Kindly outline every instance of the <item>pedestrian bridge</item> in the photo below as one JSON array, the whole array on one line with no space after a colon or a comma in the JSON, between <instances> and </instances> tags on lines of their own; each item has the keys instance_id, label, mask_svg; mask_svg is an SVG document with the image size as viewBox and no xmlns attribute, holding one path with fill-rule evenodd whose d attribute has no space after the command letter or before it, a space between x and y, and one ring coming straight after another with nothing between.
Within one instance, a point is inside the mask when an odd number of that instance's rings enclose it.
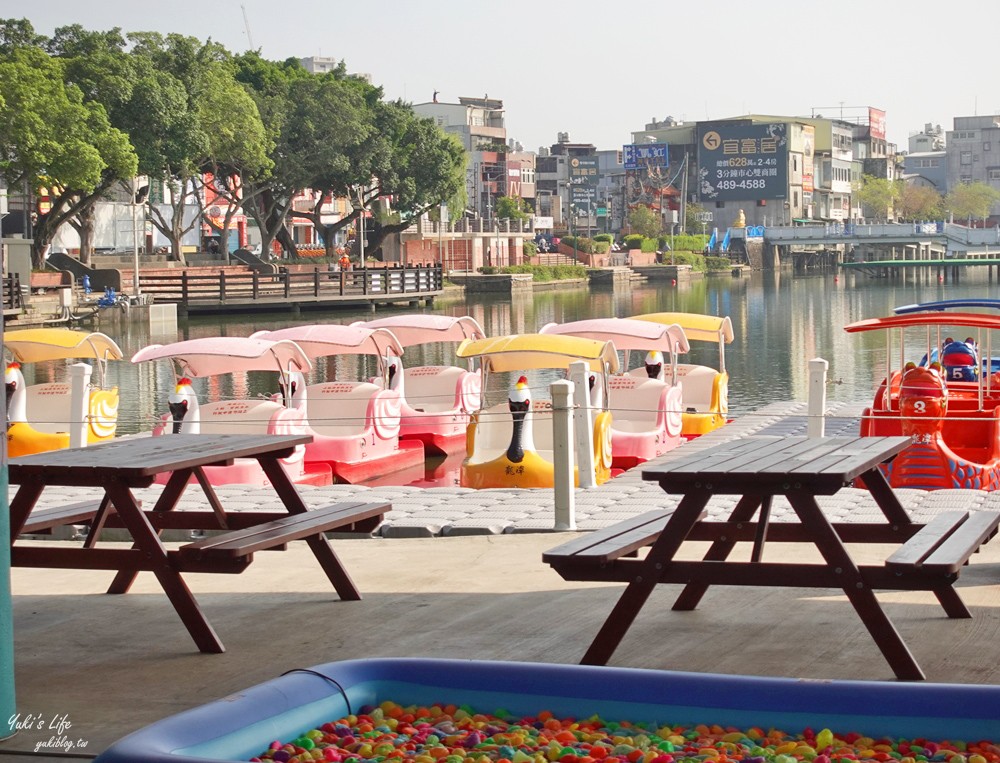
<instances>
[{"instance_id":1,"label":"pedestrian bridge","mask_svg":"<svg viewBox=\"0 0 1000 763\"><path fill-rule=\"evenodd\" d=\"M746 239L749 243L755 239L765 244L778 246L829 247L841 245L921 245L944 249L947 256L988 255L1000 256L1000 226L989 228L973 228L946 222L922 222L899 224L878 224L832 223L792 226L751 226L729 229L729 239Z\"/></svg>"}]
</instances>

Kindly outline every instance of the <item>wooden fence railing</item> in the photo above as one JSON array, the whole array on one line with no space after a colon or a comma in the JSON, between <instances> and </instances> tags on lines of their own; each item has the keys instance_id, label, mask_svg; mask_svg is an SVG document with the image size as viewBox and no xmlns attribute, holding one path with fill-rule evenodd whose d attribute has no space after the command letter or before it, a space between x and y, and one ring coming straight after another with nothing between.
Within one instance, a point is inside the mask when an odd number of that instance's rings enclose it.
<instances>
[{"instance_id":1,"label":"wooden fence railing","mask_svg":"<svg viewBox=\"0 0 1000 763\"><path fill-rule=\"evenodd\" d=\"M158 302L175 302L183 304L202 302L240 302L281 299L293 302L297 299L346 298L368 297L374 299L400 294L415 294L440 291L443 287L443 275L440 265L408 267L364 268L341 271L319 270L293 273L283 269L275 274L263 274L256 271L236 274L220 270L214 273L186 271L173 275L140 275L141 292L151 295Z\"/></svg>"}]
</instances>

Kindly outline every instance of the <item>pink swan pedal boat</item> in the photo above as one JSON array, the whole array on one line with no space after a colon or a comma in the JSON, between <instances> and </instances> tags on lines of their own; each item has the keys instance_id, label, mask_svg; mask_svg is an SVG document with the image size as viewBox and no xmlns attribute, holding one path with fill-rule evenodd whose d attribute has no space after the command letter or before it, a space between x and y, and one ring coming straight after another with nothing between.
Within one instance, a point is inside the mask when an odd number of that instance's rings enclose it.
<instances>
[{"instance_id":1,"label":"pink swan pedal boat","mask_svg":"<svg viewBox=\"0 0 1000 763\"><path fill-rule=\"evenodd\" d=\"M907 312L886 317L857 321L844 327L847 333L886 332L885 372L877 385L871 405L862 412L860 431L861 436L911 435L914 442L883 467L891 486L926 490L949 489L1000 490L1000 372L991 373L992 359L984 364L978 357L979 348L984 348L986 358L992 358L996 333L1000 328L1000 316L993 314L950 312L928 308L926 312ZM965 367L949 366L946 348L953 344L952 335L971 339Z\"/></svg>"},{"instance_id":2,"label":"pink swan pedal boat","mask_svg":"<svg viewBox=\"0 0 1000 763\"><path fill-rule=\"evenodd\" d=\"M169 412L161 416L160 424L153 429L153 436L168 436L172 433L208 434L308 434L304 412L288 406L275 397L258 399L226 399L208 402L200 402L193 380L230 375L237 377L254 370L277 373L279 388L288 389L293 374L300 374L311 369L310 360L294 342L235 337L213 337L187 340L165 345L150 345L138 351L131 359L133 364L168 359L174 364L178 377L175 389L168 399ZM212 485L242 484L262 486L270 483L256 458L239 458L232 465L205 467L205 474ZM333 481L331 471L326 465L306 464L304 447L297 447L294 453L280 462L293 481L300 484L327 485ZM216 385L199 385L204 389Z\"/></svg>"},{"instance_id":3,"label":"pink swan pedal boat","mask_svg":"<svg viewBox=\"0 0 1000 763\"><path fill-rule=\"evenodd\" d=\"M398 390L401 397L400 440L420 440L428 455L450 455L464 451L466 430L471 413L480 407L482 380L480 371L471 367L464 368L453 365L422 365L408 368L397 355L385 358L390 388ZM390 316L351 325L374 329L379 328L390 330L403 348L415 348L442 343L458 343L466 339L483 339L485 334L479 323L469 316L458 317L416 313Z\"/></svg>"},{"instance_id":4,"label":"pink swan pedal boat","mask_svg":"<svg viewBox=\"0 0 1000 763\"><path fill-rule=\"evenodd\" d=\"M524 334L463 341L456 350L456 358L479 358L483 376L484 399L480 410L473 414L468 427L467 454L462 466L461 485L472 488L545 488L554 486L554 445L552 411L543 370L552 369L565 373L573 362L584 361L600 385L606 386L608 375L619 370L619 359L613 343L570 336L539 334ZM611 439L612 414L605 408L597 411L593 424L593 449L596 483L601 484L611 477L612 448ZM491 379L498 380L505 390L510 390L507 400L491 405L485 397L490 391ZM579 485L579 473L576 469L575 483ZM503 384L511 377L514 384ZM551 382L559 377L549 374Z\"/></svg>"},{"instance_id":5,"label":"pink swan pedal boat","mask_svg":"<svg viewBox=\"0 0 1000 763\"><path fill-rule=\"evenodd\" d=\"M667 325L677 325L682 328L688 341L692 343L710 343L717 347L717 367L690 363L680 363L676 365L676 372L681 386L683 406L682 431L684 437L690 439L724 426L728 421L728 374L725 358L725 345L734 342L734 332L730 317L692 313L674 312L661 312L631 316L635 319ZM628 372L635 375L644 375L644 370L640 368Z\"/></svg>"},{"instance_id":6,"label":"pink swan pedal boat","mask_svg":"<svg viewBox=\"0 0 1000 763\"><path fill-rule=\"evenodd\" d=\"M398 339L387 329L331 324L312 324L254 333L252 337L295 342L310 360L333 356L354 355L373 355L379 362L379 381L341 380L307 384L304 375L293 376L289 405L303 412L307 430L314 440L305 447L305 462L327 464L338 482L357 484L424 463L424 446L419 440L400 440L402 397L399 390L392 387L384 357L402 357L404 350Z\"/></svg>"},{"instance_id":7,"label":"pink swan pedal boat","mask_svg":"<svg viewBox=\"0 0 1000 763\"><path fill-rule=\"evenodd\" d=\"M629 354L634 351L642 352L650 362L643 366L643 374L615 374L608 378L608 407L612 415L611 435L613 468L628 469L662 455L685 442L682 433L682 389L676 373L679 353L687 353L690 348L683 329L677 324L668 325L632 319L607 318L582 320L559 324L551 323L542 327L538 333L567 335L602 341L612 341L616 349L625 353L624 367L629 368ZM601 386L594 384L592 403L599 406Z\"/></svg>"},{"instance_id":8,"label":"pink swan pedal boat","mask_svg":"<svg viewBox=\"0 0 1000 763\"><path fill-rule=\"evenodd\" d=\"M107 385L107 361L123 359L122 351L114 341L103 333L50 327L8 331L3 333L3 342L6 353L11 359L5 367L5 385L8 427L7 432L8 456L14 457L70 447L70 423L79 419L79 413L73 414L71 383L65 380L27 385L21 365L77 359L91 361L94 373L90 384L86 405L86 445L112 439L116 433L119 402L118 387Z\"/></svg>"}]
</instances>

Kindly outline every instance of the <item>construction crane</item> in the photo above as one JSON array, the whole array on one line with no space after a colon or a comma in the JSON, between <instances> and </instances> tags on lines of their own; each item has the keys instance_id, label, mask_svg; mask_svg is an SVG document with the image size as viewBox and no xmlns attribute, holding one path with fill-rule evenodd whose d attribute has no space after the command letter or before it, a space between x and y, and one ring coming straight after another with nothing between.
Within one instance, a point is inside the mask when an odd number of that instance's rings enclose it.
<instances>
[{"instance_id":1,"label":"construction crane","mask_svg":"<svg viewBox=\"0 0 1000 763\"><path fill-rule=\"evenodd\" d=\"M242 12L247 36L248 40L249 50L254 50L254 47L249 23L245 6L241 4L241 8Z\"/></svg>"}]
</instances>

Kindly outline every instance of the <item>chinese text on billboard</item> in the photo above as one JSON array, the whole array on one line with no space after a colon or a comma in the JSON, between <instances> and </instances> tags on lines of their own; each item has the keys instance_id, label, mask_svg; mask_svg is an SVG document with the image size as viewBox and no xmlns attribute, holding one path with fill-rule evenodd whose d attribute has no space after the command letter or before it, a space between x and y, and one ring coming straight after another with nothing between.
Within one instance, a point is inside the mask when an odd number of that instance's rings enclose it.
<instances>
[{"instance_id":1,"label":"chinese text on billboard","mask_svg":"<svg viewBox=\"0 0 1000 763\"><path fill-rule=\"evenodd\" d=\"M698 135L699 196L703 200L725 201L731 200L783 199L787 196L787 170L788 158L786 125L782 123L732 126L718 123L700 125Z\"/></svg>"}]
</instances>

